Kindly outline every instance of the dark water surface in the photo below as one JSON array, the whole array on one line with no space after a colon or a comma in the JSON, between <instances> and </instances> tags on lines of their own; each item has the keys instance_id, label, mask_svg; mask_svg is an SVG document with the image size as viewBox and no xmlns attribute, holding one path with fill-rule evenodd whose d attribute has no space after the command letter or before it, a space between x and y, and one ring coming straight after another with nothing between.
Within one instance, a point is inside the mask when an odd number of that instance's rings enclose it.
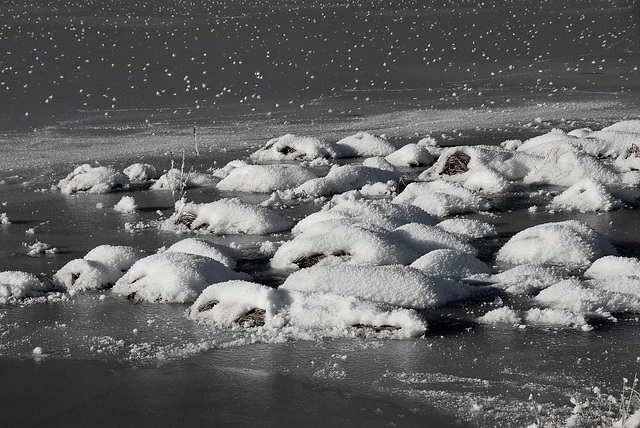
<instances>
[{"instance_id":1,"label":"dark water surface","mask_svg":"<svg viewBox=\"0 0 640 428\"><path fill-rule=\"evenodd\" d=\"M167 192L132 191L102 195L63 195L49 188L80 163L98 161L121 168L141 160L168 169L169 153L192 148L192 126L199 129L202 154L194 163L200 172L246 156L272 137L291 132L336 138L364 130L387 134L397 146L431 134L443 145L497 143L514 138L526 138L560 127L567 130L583 126L598 128L624 118L638 118L640 42L638 2L619 0L371 1L184 1L173 0L13 1L0 4L0 208L13 223L0 227L0 269L49 274L100 244L131 245L150 252L185 237L152 229L129 234L124 225L170 215L174 201ZM568 413L572 395L589 396L594 385L616 396L623 377L632 378L639 368L638 318L631 317L586 332L568 329L479 326L473 319L496 307L493 297L422 313L431 325L425 338L397 341L366 339L318 339L281 342L240 332L212 331L185 318L185 306L126 303L105 291L48 303L0 306L0 418L4 426L168 426L204 424L226 426L525 426L535 420L530 396L536 397L545 412ZM474 216L497 226L499 238L477 243L484 261L492 265L495 252L513 233L536 224L575 217L610 236L622 255L640 257L638 208L602 214L569 215L527 211L526 195L496 195L494 216ZM262 241L288 239L284 235L209 237L216 242L241 245L246 252L240 268L271 284L282 279L266 268L266 258L257 251ZM25 247L38 240L57 247L57 254L28 258ZM125 194L133 194L140 209L134 214L120 214L111 209ZM189 191L191 201L210 201L221 195L207 188ZM284 211L293 221L321 207L311 204ZM254 203L262 196L247 195Z\"/></svg>"}]
</instances>

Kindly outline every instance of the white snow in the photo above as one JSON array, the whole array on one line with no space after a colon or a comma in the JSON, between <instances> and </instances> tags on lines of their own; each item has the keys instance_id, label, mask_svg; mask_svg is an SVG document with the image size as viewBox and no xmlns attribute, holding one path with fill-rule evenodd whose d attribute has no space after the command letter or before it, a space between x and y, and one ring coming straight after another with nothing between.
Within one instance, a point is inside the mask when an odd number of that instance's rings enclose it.
<instances>
[{"instance_id":1,"label":"white snow","mask_svg":"<svg viewBox=\"0 0 640 428\"><path fill-rule=\"evenodd\" d=\"M428 166L434 163L434 158L426 147L418 144L411 143L402 147L385 157L385 160L395 167L407 167Z\"/></svg>"},{"instance_id":2,"label":"white snow","mask_svg":"<svg viewBox=\"0 0 640 428\"><path fill-rule=\"evenodd\" d=\"M106 193L118 189L125 189L129 187L129 178L123 173L112 168L102 166L94 167L88 164L84 164L77 167L69 174L57 184L57 188L63 193L70 194L78 192L95 193Z\"/></svg>"},{"instance_id":3,"label":"white snow","mask_svg":"<svg viewBox=\"0 0 640 428\"><path fill-rule=\"evenodd\" d=\"M11 223L6 213L0 213L0 225L6 225L11 224Z\"/></svg>"},{"instance_id":4,"label":"white snow","mask_svg":"<svg viewBox=\"0 0 640 428\"><path fill-rule=\"evenodd\" d=\"M493 286L502 289L508 293L513 294L535 294L548 287L569 278L567 273L555 267L536 264L524 264L492 276L490 280L494 282Z\"/></svg>"},{"instance_id":5,"label":"white snow","mask_svg":"<svg viewBox=\"0 0 640 428\"><path fill-rule=\"evenodd\" d=\"M286 220L275 212L263 207L245 203L237 199L221 199L214 202L200 204L183 202L183 200L177 202L175 213L165 222L164 227L171 230L180 229L175 223L181 219L189 218L189 226L182 226L194 231L204 231L216 234L268 234L282 231L290 228L290 222Z\"/></svg>"},{"instance_id":6,"label":"white snow","mask_svg":"<svg viewBox=\"0 0 640 428\"><path fill-rule=\"evenodd\" d=\"M437 224L438 227L448 232L476 239L497 235L496 227L493 225L479 220L462 218L453 218L444 220Z\"/></svg>"},{"instance_id":7,"label":"white snow","mask_svg":"<svg viewBox=\"0 0 640 428\"><path fill-rule=\"evenodd\" d=\"M146 256L144 252L132 247L126 246L101 245L91 250L81 259L73 259L55 273L53 278L55 283L60 287L67 290L72 295L82 291L103 289L114 285L134 263Z\"/></svg>"},{"instance_id":8,"label":"white snow","mask_svg":"<svg viewBox=\"0 0 640 428\"><path fill-rule=\"evenodd\" d=\"M636 276L640 277L640 260L631 257L605 256L594 261L592 265L585 271L584 276L591 279L614 280L621 276Z\"/></svg>"},{"instance_id":9,"label":"white snow","mask_svg":"<svg viewBox=\"0 0 640 428\"><path fill-rule=\"evenodd\" d=\"M214 283L232 280L251 280L247 274L235 272L212 258L198 255L178 252L166 252L145 257L136 262L123 277L118 280L112 289L115 293L126 297L150 302L173 303L186 303L193 302L204 289Z\"/></svg>"},{"instance_id":10,"label":"white snow","mask_svg":"<svg viewBox=\"0 0 640 428\"><path fill-rule=\"evenodd\" d=\"M607 186L590 178L585 178L578 181L552 200L549 208L554 209L566 209L570 210L574 209L582 212L601 211L608 211L619 208L623 206L623 201L615 197Z\"/></svg>"},{"instance_id":11,"label":"white snow","mask_svg":"<svg viewBox=\"0 0 640 428\"><path fill-rule=\"evenodd\" d=\"M154 166L147 163L134 163L123 170L124 174L128 176L130 181L146 181L154 179L158 179L161 175Z\"/></svg>"},{"instance_id":12,"label":"white snow","mask_svg":"<svg viewBox=\"0 0 640 428\"><path fill-rule=\"evenodd\" d=\"M220 179L210 174L202 173L174 168L172 168L160 177L151 187L152 190L168 190L174 192L179 192L191 188L209 186L211 187L216 185L220 180Z\"/></svg>"},{"instance_id":13,"label":"white snow","mask_svg":"<svg viewBox=\"0 0 640 428\"><path fill-rule=\"evenodd\" d=\"M499 262L514 264L540 263L544 264L561 265L571 268L586 268L595 260L606 255L614 255L616 251L607 237L597 232L586 224L575 220L550 223L534 226L519 232L510 239L499 251L496 258Z\"/></svg>"},{"instance_id":14,"label":"white snow","mask_svg":"<svg viewBox=\"0 0 640 428\"><path fill-rule=\"evenodd\" d=\"M449 278L459 280L476 275L488 274L491 272L489 268L486 264L469 254L450 249L437 249L426 254L413 262L410 266L420 270L431 276L443 278Z\"/></svg>"},{"instance_id":15,"label":"white snow","mask_svg":"<svg viewBox=\"0 0 640 428\"><path fill-rule=\"evenodd\" d=\"M354 135L343 138L336 142L339 157L367 157L386 156L390 154L395 150L393 146L385 140L372 134L365 132L359 132Z\"/></svg>"},{"instance_id":16,"label":"white snow","mask_svg":"<svg viewBox=\"0 0 640 428\"><path fill-rule=\"evenodd\" d=\"M308 181L298 186L294 189L294 193L298 195L315 197L324 196L345 192L350 190L359 189L366 185L380 182L385 183L389 181L397 182L400 178L400 175L392 171L385 170L353 164L348 164L342 166L334 165L326 176Z\"/></svg>"},{"instance_id":17,"label":"white snow","mask_svg":"<svg viewBox=\"0 0 640 428\"><path fill-rule=\"evenodd\" d=\"M135 212L137 208L135 200L132 196L123 196L118 203L114 206L114 210L123 213L131 213Z\"/></svg>"},{"instance_id":18,"label":"white snow","mask_svg":"<svg viewBox=\"0 0 640 428\"><path fill-rule=\"evenodd\" d=\"M403 192L393 199L393 203L406 204L410 204L419 207L431 215L438 217L444 217L455 213L477 212L487 210L491 208L490 203L476 192L468 189L458 184L442 180L428 182L417 182L411 183L405 188Z\"/></svg>"},{"instance_id":19,"label":"white snow","mask_svg":"<svg viewBox=\"0 0 640 428\"><path fill-rule=\"evenodd\" d=\"M230 269L235 269L236 265L236 261L242 257L242 252L233 248L223 245L214 243L203 239L193 238L187 238L177 242L168 248L166 251L171 252L180 252L194 254L214 259Z\"/></svg>"},{"instance_id":20,"label":"white snow","mask_svg":"<svg viewBox=\"0 0 640 428\"><path fill-rule=\"evenodd\" d=\"M0 273L0 304L5 304L14 303L23 299L43 296L50 290L34 275L29 273L17 271L4 271Z\"/></svg>"},{"instance_id":21,"label":"white snow","mask_svg":"<svg viewBox=\"0 0 640 428\"><path fill-rule=\"evenodd\" d=\"M430 276L420 270L405 266L394 265L390 266L316 266L293 273L286 280L280 289L338 294L348 296L354 296L364 299L392 305L413 308L431 308L441 306L452 301L468 298L475 293L473 287L452 280Z\"/></svg>"},{"instance_id":22,"label":"white snow","mask_svg":"<svg viewBox=\"0 0 640 428\"><path fill-rule=\"evenodd\" d=\"M317 178L316 174L308 169L301 166L295 165L279 164L281 165L246 165L238 167L232 170L229 175L219 182L217 186L218 190L245 192L266 193L274 191L294 188L309 180Z\"/></svg>"},{"instance_id":23,"label":"white snow","mask_svg":"<svg viewBox=\"0 0 640 428\"><path fill-rule=\"evenodd\" d=\"M305 160L312 160L320 158L335 158L339 156L335 144L331 144L313 137L299 136L291 134L287 134L280 137L269 140L264 148L257 151L250 156L251 160L264 161Z\"/></svg>"}]
</instances>

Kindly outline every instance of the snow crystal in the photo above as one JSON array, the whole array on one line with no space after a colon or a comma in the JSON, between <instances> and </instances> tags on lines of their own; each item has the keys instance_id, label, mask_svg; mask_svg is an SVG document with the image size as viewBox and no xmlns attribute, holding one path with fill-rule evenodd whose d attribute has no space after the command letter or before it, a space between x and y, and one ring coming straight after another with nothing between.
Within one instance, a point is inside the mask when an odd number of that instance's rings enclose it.
<instances>
[{"instance_id":1,"label":"snow crystal","mask_svg":"<svg viewBox=\"0 0 640 428\"><path fill-rule=\"evenodd\" d=\"M112 168L102 166L98 167L93 167L87 163L76 168L56 185L62 193L69 194L78 192L95 193L106 193L117 189L128 188L129 184L129 178L123 173Z\"/></svg>"},{"instance_id":2,"label":"snow crystal","mask_svg":"<svg viewBox=\"0 0 640 428\"><path fill-rule=\"evenodd\" d=\"M391 266L318 266L301 270L290 275L280 289L312 292L333 293L348 296L354 296L364 299L398 306L414 308L431 308L441 306L452 301L463 299L473 295L474 289L470 286L452 280L430 276L420 270L405 266L393 265Z\"/></svg>"},{"instance_id":3,"label":"snow crystal","mask_svg":"<svg viewBox=\"0 0 640 428\"><path fill-rule=\"evenodd\" d=\"M194 254L214 259L230 269L235 269L236 265L236 261L242 257L242 252L233 248L201 239L193 238L188 238L175 243L165 251L172 252L180 252Z\"/></svg>"},{"instance_id":4,"label":"snow crystal","mask_svg":"<svg viewBox=\"0 0 640 428\"><path fill-rule=\"evenodd\" d=\"M118 280L113 288L114 293L128 297L150 302L181 303L193 302L204 289L214 283L232 280L251 280L247 274L234 272L219 262L211 258L198 255L178 252L166 252L146 257L136 262L123 277Z\"/></svg>"},{"instance_id":5,"label":"snow crystal","mask_svg":"<svg viewBox=\"0 0 640 428\"><path fill-rule=\"evenodd\" d=\"M234 191L247 192L266 193L278 190L288 189L296 187L309 180L317 178L315 174L308 169L297 165L244 165L244 166L233 169L228 176L218 183L217 188L224 191Z\"/></svg>"},{"instance_id":6,"label":"snow crystal","mask_svg":"<svg viewBox=\"0 0 640 428\"><path fill-rule=\"evenodd\" d=\"M588 267L594 260L603 256L615 254L615 250L607 237L600 234L584 223L573 220L562 222L542 224L523 230L512 237L499 251L497 255L497 261L512 264L540 263L545 264L564 265L570 268Z\"/></svg>"}]
</instances>

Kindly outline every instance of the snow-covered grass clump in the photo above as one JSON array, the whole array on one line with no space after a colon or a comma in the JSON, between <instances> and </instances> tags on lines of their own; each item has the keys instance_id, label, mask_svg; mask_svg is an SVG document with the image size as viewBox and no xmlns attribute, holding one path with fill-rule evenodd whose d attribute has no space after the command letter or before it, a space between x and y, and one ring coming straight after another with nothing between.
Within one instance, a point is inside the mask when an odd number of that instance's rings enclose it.
<instances>
[{"instance_id":1,"label":"snow-covered grass clump","mask_svg":"<svg viewBox=\"0 0 640 428\"><path fill-rule=\"evenodd\" d=\"M496 227L493 225L479 220L462 218L452 218L450 219L444 220L437 224L438 227L448 232L476 239L497 235Z\"/></svg>"},{"instance_id":2,"label":"snow-covered grass clump","mask_svg":"<svg viewBox=\"0 0 640 428\"><path fill-rule=\"evenodd\" d=\"M123 213L131 213L135 212L137 208L135 200L132 196L123 196L118 203L114 206L114 210Z\"/></svg>"},{"instance_id":3,"label":"snow-covered grass clump","mask_svg":"<svg viewBox=\"0 0 640 428\"><path fill-rule=\"evenodd\" d=\"M608 211L619 208L623 206L623 201L615 197L607 186L592 179L588 178L584 178L573 185L552 200L549 208L556 209L560 209L577 210L582 212L601 211Z\"/></svg>"},{"instance_id":4,"label":"snow-covered grass clump","mask_svg":"<svg viewBox=\"0 0 640 428\"><path fill-rule=\"evenodd\" d=\"M429 252L412 263L410 266L420 270L428 275L441 278L449 278L458 280L478 275L486 275L492 272L487 265L473 256L469 254L450 249L439 249Z\"/></svg>"},{"instance_id":5,"label":"snow-covered grass clump","mask_svg":"<svg viewBox=\"0 0 640 428\"><path fill-rule=\"evenodd\" d=\"M122 278L117 281L113 288L114 293L127 297L150 302L173 303L189 303L194 301L205 288L214 283L223 282L231 280L251 280L248 274L235 272L214 259L194 254L167 251L163 253L149 256L137 261Z\"/></svg>"},{"instance_id":6,"label":"snow-covered grass clump","mask_svg":"<svg viewBox=\"0 0 640 428\"><path fill-rule=\"evenodd\" d=\"M201 231L216 234L266 234L278 232L288 229L291 224L275 212L263 207L245 203L237 199L221 199L214 202L201 204L187 203L182 200L177 202L175 212L165 223L164 227L173 230L183 228L194 231Z\"/></svg>"},{"instance_id":7,"label":"snow-covered grass clump","mask_svg":"<svg viewBox=\"0 0 640 428\"><path fill-rule=\"evenodd\" d=\"M334 158L338 157L338 151L335 145L318 139L313 137L299 136L291 134L287 134L283 136L269 140L265 147L253 153L249 158L259 161L274 161L297 160L312 160L326 158Z\"/></svg>"},{"instance_id":8,"label":"snow-covered grass clump","mask_svg":"<svg viewBox=\"0 0 640 428\"><path fill-rule=\"evenodd\" d=\"M147 163L134 163L123 170L124 174L128 176L130 181L146 181L160 178L161 174L154 166Z\"/></svg>"},{"instance_id":9,"label":"snow-covered grass clump","mask_svg":"<svg viewBox=\"0 0 640 428\"><path fill-rule=\"evenodd\" d=\"M490 311L478 318L478 322L485 324L508 324L521 326L525 325L550 326L558 326L578 328L584 331L589 331L593 329L588 323L588 319L585 315L562 309L542 308L534 308L527 310L518 310L505 306Z\"/></svg>"},{"instance_id":10,"label":"snow-covered grass clump","mask_svg":"<svg viewBox=\"0 0 640 428\"><path fill-rule=\"evenodd\" d=\"M214 187L220 180L220 179L210 174L182 170L176 168L172 168L160 177L151 187L152 190L168 190L174 192L178 192L184 189L207 186Z\"/></svg>"},{"instance_id":11,"label":"snow-covered grass clump","mask_svg":"<svg viewBox=\"0 0 640 428\"><path fill-rule=\"evenodd\" d=\"M103 289L114 285L134 263L146 256L144 252L132 247L124 246L100 245L89 252L81 259L73 259L55 273L53 279L58 286L72 294L82 291Z\"/></svg>"},{"instance_id":12,"label":"snow-covered grass clump","mask_svg":"<svg viewBox=\"0 0 640 428\"><path fill-rule=\"evenodd\" d=\"M392 171L352 164L342 166L334 165L326 176L310 180L300 185L294 189L294 193L298 195L315 197L322 196L326 196L346 192L350 190L359 189L366 185L380 182L385 183L389 181L397 182L400 178L399 174Z\"/></svg>"},{"instance_id":13,"label":"snow-covered grass clump","mask_svg":"<svg viewBox=\"0 0 640 428\"><path fill-rule=\"evenodd\" d=\"M266 193L274 191L294 188L309 180L317 178L316 174L306 168L296 165L280 164L282 165L246 165L235 168L222 180L218 183L217 188L224 191L254 192L259 193Z\"/></svg>"},{"instance_id":14,"label":"snow-covered grass clump","mask_svg":"<svg viewBox=\"0 0 640 428\"><path fill-rule=\"evenodd\" d=\"M129 178L123 173L112 168L102 166L94 167L88 164L84 164L75 168L74 171L69 174L57 184L57 187L62 193L69 194L80 192L93 193L106 193L118 189L129 188Z\"/></svg>"},{"instance_id":15,"label":"snow-covered grass clump","mask_svg":"<svg viewBox=\"0 0 640 428\"><path fill-rule=\"evenodd\" d=\"M441 180L427 182L417 182L411 183L405 188L403 192L393 199L393 203L406 204L410 204L419 207L431 215L438 217L444 217L453 214L460 213L484 211L491 208L490 203L476 192L468 189L459 184Z\"/></svg>"},{"instance_id":16,"label":"snow-covered grass clump","mask_svg":"<svg viewBox=\"0 0 640 428\"><path fill-rule=\"evenodd\" d=\"M187 238L175 243L166 250L168 252L180 252L194 254L211 258L221 263L230 269L235 269L236 265L236 261L242 257L242 252L233 248L201 239L193 238Z\"/></svg>"},{"instance_id":17,"label":"snow-covered grass clump","mask_svg":"<svg viewBox=\"0 0 640 428\"><path fill-rule=\"evenodd\" d=\"M229 281L208 286L188 310L189 317L201 323L212 325L220 328L237 327L251 328L266 335L284 336L297 333L297 336L351 336L364 332L385 332L394 338L404 338L420 336L426 331L426 324L420 315L412 310L383 305L355 297L338 294L314 292L310 293L282 289L274 289L258 284L242 281Z\"/></svg>"},{"instance_id":18,"label":"snow-covered grass clump","mask_svg":"<svg viewBox=\"0 0 640 428\"><path fill-rule=\"evenodd\" d=\"M397 306L413 308L431 308L441 306L452 301L463 299L473 295L474 289L470 286L451 280L427 275L421 270L405 266L395 265L391 266L317 266L295 272L288 277L280 289L338 294L348 296L354 296L368 300Z\"/></svg>"},{"instance_id":19,"label":"snow-covered grass clump","mask_svg":"<svg viewBox=\"0 0 640 428\"><path fill-rule=\"evenodd\" d=\"M536 294L540 291L556 283L560 282L569 278L567 273L555 267L536 264L524 264L492 276L491 279L494 287L502 289L508 293L512 294L527 295Z\"/></svg>"},{"instance_id":20,"label":"snow-covered grass clump","mask_svg":"<svg viewBox=\"0 0 640 428\"><path fill-rule=\"evenodd\" d=\"M606 255L611 255L617 253L607 237L599 233L584 223L573 220L563 222L549 223L534 226L517 233L500 249L496 257L497 261L513 265L537 263L566 266L571 269L586 268L595 260Z\"/></svg>"},{"instance_id":21,"label":"snow-covered grass clump","mask_svg":"<svg viewBox=\"0 0 640 428\"><path fill-rule=\"evenodd\" d=\"M6 213L0 213L0 225L6 225L11 224L11 223Z\"/></svg>"},{"instance_id":22,"label":"snow-covered grass clump","mask_svg":"<svg viewBox=\"0 0 640 428\"><path fill-rule=\"evenodd\" d=\"M339 157L365 157L386 156L390 154L395 150L393 146L385 140L381 138L365 132L360 132L354 135L346 137L336 142Z\"/></svg>"},{"instance_id":23,"label":"snow-covered grass clump","mask_svg":"<svg viewBox=\"0 0 640 428\"><path fill-rule=\"evenodd\" d=\"M422 145L411 143L413 144L408 144L400 148L394 152L386 156L385 160L395 167L409 167L428 166L434 163L434 158L428 149Z\"/></svg>"},{"instance_id":24,"label":"snow-covered grass clump","mask_svg":"<svg viewBox=\"0 0 640 428\"><path fill-rule=\"evenodd\" d=\"M51 290L34 275L29 273L17 271L4 271L0 273L0 304L5 304L14 303L27 298L34 298L43 296Z\"/></svg>"}]
</instances>

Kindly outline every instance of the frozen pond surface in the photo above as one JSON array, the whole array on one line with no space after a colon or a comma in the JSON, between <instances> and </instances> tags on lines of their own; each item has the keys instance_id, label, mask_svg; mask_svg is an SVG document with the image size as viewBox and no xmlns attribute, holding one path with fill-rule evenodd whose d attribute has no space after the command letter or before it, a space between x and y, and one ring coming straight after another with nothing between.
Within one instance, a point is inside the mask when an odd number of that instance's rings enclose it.
<instances>
[{"instance_id":1,"label":"frozen pond surface","mask_svg":"<svg viewBox=\"0 0 640 428\"><path fill-rule=\"evenodd\" d=\"M187 237L147 225L174 212L171 192L146 190L147 185L107 194L64 194L53 187L80 163L110 165L119 170L135 162L148 162L163 172L170 168L170 152L179 163L182 149L197 172L224 167L230 160L246 159L270 139L290 132L335 141L360 131L383 134L396 149L430 135L442 147L485 144L495 146L507 140L525 140L558 128L569 131L585 127L597 130L621 120L639 118L639 5L631 1L543 1L532 5L510 0L417 2L332 1L192 2L158 0L149 2L5 2L0 8L0 39L8 52L0 58L0 210L11 222L0 226L0 271L21 271L51 276L70 261L103 244L132 246L151 254ZM637 312L591 322L590 332L579 328L480 324L477 318L503 305L528 308L525 296L488 293L470 300L418 311L429 325L424 337L396 340L369 337L329 338L313 334L281 338L242 329L230 331L196 323L185 315L189 304L159 304L125 300L108 289L55 298L48 302L0 304L0 416L9 425L173 426L177 424L356 426L524 426L535 422L531 395L543 406L541 414L570 415L570 397L592 397L594 385L613 395L619 394L623 377L632 378L640 363ZM473 241L480 259L497 272L496 253L518 231L540 224L576 219L609 237L621 256L640 258L637 186L626 186L626 209L592 213L528 209L549 202L549 196L524 187L486 196L493 206L488 212L461 215L495 225L498 235ZM268 235L206 235L204 239L243 250L237 269L270 286L281 285L288 273L269 268L263 243L291 240L289 231ZM188 189L187 199L200 204L232 196L254 205L270 195L221 191L212 186ZM294 223L322 208L319 200L277 208L279 214ZM136 212L124 213L112 209L124 195L135 197ZM50 244L56 252L28 257L29 246L37 242ZM417 179L427 166L398 169L408 182ZM317 162L311 169L319 175L327 174L330 165ZM198 129L199 157L193 155L193 126ZM361 164L360 158L330 160L340 164ZM549 186L543 190L558 193L566 189Z\"/></svg>"}]
</instances>

